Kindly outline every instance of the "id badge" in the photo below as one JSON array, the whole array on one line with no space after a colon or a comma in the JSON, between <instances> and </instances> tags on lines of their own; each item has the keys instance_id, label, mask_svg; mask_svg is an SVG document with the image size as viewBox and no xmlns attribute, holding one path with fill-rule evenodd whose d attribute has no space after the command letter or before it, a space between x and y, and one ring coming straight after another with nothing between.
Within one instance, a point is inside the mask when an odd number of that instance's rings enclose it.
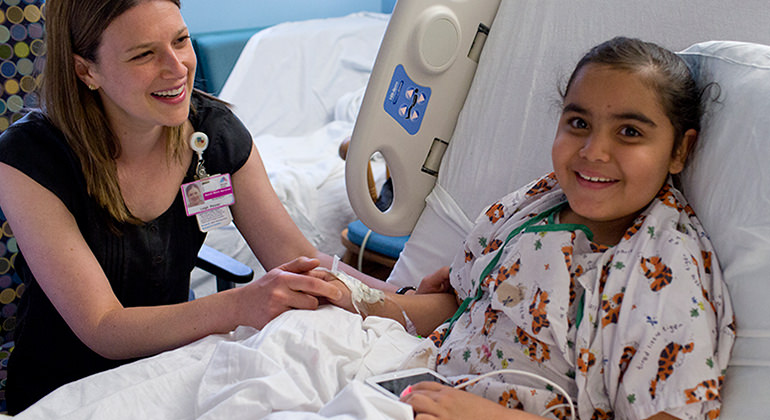
<instances>
[{"instance_id":1,"label":"id badge","mask_svg":"<svg viewBox=\"0 0 770 420\"><path fill-rule=\"evenodd\" d=\"M185 184L181 186L187 216L196 216L201 231L205 232L228 225L232 220L232 215L228 207L234 203L234 197L230 174L216 175Z\"/></svg>"},{"instance_id":2,"label":"id badge","mask_svg":"<svg viewBox=\"0 0 770 420\"><path fill-rule=\"evenodd\" d=\"M229 208L226 206L199 213L195 215L201 232L206 232L229 225L232 220L232 215Z\"/></svg>"}]
</instances>

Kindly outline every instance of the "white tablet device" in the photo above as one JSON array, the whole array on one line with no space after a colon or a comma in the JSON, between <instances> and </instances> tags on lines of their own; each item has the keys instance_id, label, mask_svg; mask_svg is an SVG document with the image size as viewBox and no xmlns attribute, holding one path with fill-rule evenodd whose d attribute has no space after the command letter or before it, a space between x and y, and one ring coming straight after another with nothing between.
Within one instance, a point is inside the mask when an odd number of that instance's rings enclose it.
<instances>
[{"instance_id":1,"label":"white tablet device","mask_svg":"<svg viewBox=\"0 0 770 420\"><path fill-rule=\"evenodd\" d=\"M366 383L388 396L395 399L399 399L404 389L411 385L425 381L431 381L440 383L446 385L452 385L448 380L436 372L426 368L416 368L412 369L399 371L373 376L366 379Z\"/></svg>"}]
</instances>

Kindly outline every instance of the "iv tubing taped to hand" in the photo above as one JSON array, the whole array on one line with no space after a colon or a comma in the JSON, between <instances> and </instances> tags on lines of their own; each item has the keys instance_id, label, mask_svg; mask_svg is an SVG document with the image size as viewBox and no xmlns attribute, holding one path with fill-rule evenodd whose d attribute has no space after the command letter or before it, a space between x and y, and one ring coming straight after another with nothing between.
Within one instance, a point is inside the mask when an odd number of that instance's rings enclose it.
<instances>
[{"instance_id":1,"label":"iv tubing taped to hand","mask_svg":"<svg viewBox=\"0 0 770 420\"><path fill-rule=\"evenodd\" d=\"M406 313L406 312L394 299L388 299L384 291L372 288L357 279L338 269L339 261L339 257L335 255L331 270L327 270L338 279L350 290L352 303L356 311L359 315L366 316L369 314L369 307L380 303L384 304L386 299L392 301L399 309L404 319L405 328L407 332L413 335L417 335L416 327Z\"/></svg>"}]
</instances>

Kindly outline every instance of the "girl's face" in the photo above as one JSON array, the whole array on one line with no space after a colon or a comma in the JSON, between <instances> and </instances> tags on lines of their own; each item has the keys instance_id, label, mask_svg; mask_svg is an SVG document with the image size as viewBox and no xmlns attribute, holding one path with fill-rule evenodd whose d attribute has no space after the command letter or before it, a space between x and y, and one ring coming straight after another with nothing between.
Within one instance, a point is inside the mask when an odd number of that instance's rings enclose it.
<instances>
[{"instance_id":1,"label":"girl's face","mask_svg":"<svg viewBox=\"0 0 770 420\"><path fill-rule=\"evenodd\" d=\"M664 183L668 175L680 172L684 167L688 145L694 141L697 134L694 129L687 132L680 146L674 151L674 128L664 112L656 93L638 74L601 65L589 64L580 70L566 96L552 151L552 159L555 172L569 202L569 209L562 214L564 223L580 223L590 227L599 243L616 244L634 219L652 200Z\"/></svg>"},{"instance_id":2,"label":"girl's face","mask_svg":"<svg viewBox=\"0 0 770 420\"><path fill-rule=\"evenodd\" d=\"M169 1L155 0L141 2L113 20L104 31L97 53L97 62L93 63L78 56L75 57L77 73L83 82L98 87L106 113L118 136L130 130L150 129L160 126L178 126L187 119L196 65L196 58L189 37L188 30L176 5Z\"/></svg>"}]
</instances>

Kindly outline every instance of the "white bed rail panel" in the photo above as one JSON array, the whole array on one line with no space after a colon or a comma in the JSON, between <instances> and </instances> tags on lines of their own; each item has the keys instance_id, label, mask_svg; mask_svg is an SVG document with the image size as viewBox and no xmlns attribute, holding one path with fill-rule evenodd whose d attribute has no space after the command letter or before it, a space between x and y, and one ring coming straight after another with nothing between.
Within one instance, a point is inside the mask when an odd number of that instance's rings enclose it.
<instances>
[{"instance_id":1,"label":"white bed rail panel","mask_svg":"<svg viewBox=\"0 0 770 420\"><path fill-rule=\"evenodd\" d=\"M441 159L454 130L458 115L463 105L477 66L480 53L501 0L400 0L396 6L383 39L352 136L346 161L346 183L351 204L362 221L373 230L386 235L399 236L410 233L424 207L424 199L434 186ZM390 170L394 187L394 201L388 211L382 212L371 201L367 181L367 165L374 152L382 153Z\"/></svg>"}]
</instances>

